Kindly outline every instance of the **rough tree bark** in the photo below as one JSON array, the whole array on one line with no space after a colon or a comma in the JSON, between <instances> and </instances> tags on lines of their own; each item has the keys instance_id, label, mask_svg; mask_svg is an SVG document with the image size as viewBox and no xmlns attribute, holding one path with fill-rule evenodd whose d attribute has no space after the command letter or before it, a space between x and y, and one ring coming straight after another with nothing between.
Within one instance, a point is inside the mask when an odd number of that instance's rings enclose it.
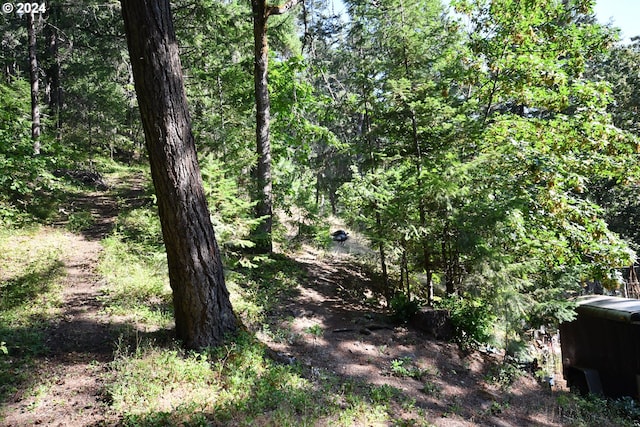
<instances>
[{"instance_id":1,"label":"rough tree bark","mask_svg":"<svg viewBox=\"0 0 640 427\"><path fill-rule=\"evenodd\" d=\"M300 0L290 0L283 5L273 6L268 6L265 0L252 0L254 43L254 80L256 107L256 151L258 155L258 160L256 170L256 217L263 219L255 231L256 251L262 253L272 253L272 188L270 134L270 103L268 89L268 54L267 23L269 16L283 14L297 5Z\"/></svg>"},{"instance_id":2,"label":"rough tree bark","mask_svg":"<svg viewBox=\"0 0 640 427\"><path fill-rule=\"evenodd\" d=\"M27 18L28 48L29 64L31 91L31 105L32 127L33 155L40 155L41 144L40 141L41 128L39 103L39 73L37 57L35 18L34 13L28 13Z\"/></svg>"},{"instance_id":3,"label":"rough tree bark","mask_svg":"<svg viewBox=\"0 0 640 427\"><path fill-rule=\"evenodd\" d=\"M177 336L187 348L197 349L221 344L226 334L234 332L240 326L231 305L224 279L220 255L204 194L187 105L181 66L168 0L121 0L122 7L137 96L142 119L167 255L170 283L172 287Z\"/></svg>"},{"instance_id":4,"label":"rough tree bark","mask_svg":"<svg viewBox=\"0 0 640 427\"><path fill-rule=\"evenodd\" d=\"M58 139L62 125L61 117L62 103L61 68L61 63L59 49L59 31L56 25L58 10L50 8L47 11L46 19L48 24L45 28L47 42L48 64L46 71L46 76L47 80L45 93L49 108L50 113L53 118Z\"/></svg>"}]
</instances>

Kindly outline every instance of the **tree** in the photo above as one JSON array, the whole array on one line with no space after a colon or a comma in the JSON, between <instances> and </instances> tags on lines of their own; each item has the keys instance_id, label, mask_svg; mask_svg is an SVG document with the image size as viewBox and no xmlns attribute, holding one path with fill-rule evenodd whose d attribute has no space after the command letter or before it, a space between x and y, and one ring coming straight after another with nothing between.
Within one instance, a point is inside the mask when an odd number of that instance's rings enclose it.
<instances>
[{"instance_id":1,"label":"tree","mask_svg":"<svg viewBox=\"0 0 640 427\"><path fill-rule=\"evenodd\" d=\"M450 23L444 18L443 7L438 0L384 0L373 5L367 1L352 0L347 2L351 16L349 42L345 49L349 73L342 80L352 92L353 106L358 109L357 125L350 126L360 130L361 136L352 139L353 150L361 154L355 163L371 177L355 180L356 184L374 187L342 192L343 197L349 195L348 203L354 203L350 196L385 190L389 196L364 209L366 215L371 215L375 225L367 229L378 246L383 274L385 270L384 259L402 264L400 278L401 284L408 294L410 290L407 279L409 263L424 271L428 284L442 252L441 265L456 252L447 245L434 245L437 239L450 236L447 218L434 222L434 211L440 214L444 209L433 209L439 194L431 190L435 175L441 175L445 170L444 152L451 142L454 111L449 105L454 97L450 97L451 73L447 68L456 66L458 41L455 32L449 30ZM426 299L432 299L432 292L427 292ZM331 93L340 93L342 89L338 87Z\"/></svg>"},{"instance_id":2,"label":"tree","mask_svg":"<svg viewBox=\"0 0 640 427\"><path fill-rule=\"evenodd\" d=\"M224 279L220 255L205 198L185 94L180 60L168 0L121 0L128 45L154 185L167 255L170 283L172 287L177 336L187 348L201 348L220 344L226 334L234 332L238 327L238 321L233 311Z\"/></svg>"},{"instance_id":3,"label":"tree","mask_svg":"<svg viewBox=\"0 0 640 427\"><path fill-rule=\"evenodd\" d=\"M270 16L284 14L297 5L300 0L290 0L283 5L275 6L268 6L266 0L252 0L253 27L254 39L254 75L256 110L256 149L258 157L256 172L256 216L263 219L256 231L256 248L258 252L267 253L272 252L272 187L271 164L270 128L270 104L267 79L268 73L268 55L267 22Z\"/></svg>"},{"instance_id":4,"label":"tree","mask_svg":"<svg viewBox=\"0 0 640 427\"><path fill-rule=\"evenodd\" d=\"M143 149L143 137L135 102L135 91L129 61L119 2L107 2L95 0L86 0L81 3L70 3L59 0L47 1L47 12L44 25L44 41L39 50L44 81L44 99L49 105L49 118L53 121L49 129L56 132L56 136L67 156L74 160L84 162L87 157L122 153L127 161L135 160Z\"/></svg>"},{"instance_id":5,"label":"tree","mask_svg":"<svg viewBox=\"0 0 640 427\"><path fill-rule=\"evenodd\" d=\"M51 1L46 12L46 23L45 30L47 50L46 83L45 93L47 98L48 107L53 120L56 131L59 134L62 122L61 121L60 115L63 104L63 95L61 77L60 38L57 22L59 9L55 8L51 11Z\"/></svg>"},{"instance_id":6,"label":"tree","mask_svg":"<svg viewBox=\"0 0 640 427\"><path fill-rule=\"evenodd\" d=\"M29 67L31 87L31 105L32 129L33 151L34 155L39 155L41 147L40 139L41 133L39 98L39 70L37 56L36 29L35 20L35 12L27 14L28 51L29 61Z\"/></svg>"},{"instance_id":7,"label":"tree","mask_svg":"<svg viewBox=\"0 0 640 427\"><path fill-rule=\"evenodd\" d=\"M256 143L252 143L255 101L252 96L253 80L248 77L253 69L253 39L249 3L238 0L223 2L213 0L181 1L175 11L176 29L181 48L181 59L187 78L186 83L192 116L193 131L198 141L198 153L212 153L225 164L225 174L237 175L244 180L247 174L241 172L252 166ZM216 55L203 55L203 52L216 52Z\"/></svg>"},{"instance_id":8,"label":"tree","mask_svg":"<svg viewBox=\"0 0 640 427\"><path fill-rule=\"evenodd\" d=\"M591 79L598 81L604 80L611 85L613 100L608 106L614 125L629 132L637 137L640 136L640 119L637 114L640 109L640 41L637 37L631 45L615 45L608 53L604 60L593 63L590 70ZM636 179L628 179L622 182L617 182L611 179L605 179L595 183L590 189L590 194L596 202L606 210L606 219L610 229L618 233L626 239L632 241L636 249L640 248L640 202L637 196L640 190L640 182ZM638 154L632 153L630 157L635 158Z\"/></svg>"},{"instance_id":9,"label":"tree","mask_svg":"<svg viewBox=\"0 0 640 427\"><path fill-rule=\"evenodd\" d=\"M515 2L507 0L472 0L454 2L457 11L468 15L471 25L468 42L471 52L465 60L469 71L466 81L469 86L467 104L472 111L466 137L467 153L459 171L467 191L459 216L466 239L474 243L466 253L467 279L460 290L481 295L512 325L521 325L525 321L534 326L568 320L573 313L567 296L579 291L580 281L598 279L611 288L618 286L612 279L612 269L629 264L635 256L626 243L607 226L602 209L589 196L589 187L604 179L625 180L638 175L633 159L637 144L631 136L614 127L606 106L611 102L609 86L585 79L585 66L589 59L599 57L611 44L610 34L583 17L589 13L591 2L584 0ZM517 302L523 310L513 310Z\"/></svg>"},{"instance_id":10,"label":"tree","mask_svg":"<svg viewBox=\"0 0 640 427\"><path fill-rule=\"evenodd\" d=\"M42 201L37 199L36 193L44 187L48 190L47 167L47 156L34 156L33 142L31 138L30 93L30 82L22 78L14 77L10 83L0 82L0 225L4 221L3 215L7 214L7 221L11 222L11 213L9 207L14 206L20 211L27 211L31 208L35 208Z\"/></svg>"},{"instance_id":11,"label":"tree","mask_svg":"<svg viewBox=\"0 0 640 427\"><path fill-rule=\"evenodd\" d=\"M640 85L640 38L636 37L631 45L615 46L611 49L603 62L593 64L591 72L595 80L605 80L610 83L613 90L612 95L614 100L609 106L613 121L617 127L640 135L640 119L638 115L640 108L640 93L638 89Z\"/></svg>"},{"instance_id":12,"label":"tree","mask_svg":"<svg viewBox=\"0 0 640 427\"><path fill-rule=\"evenodd\" d=\"M351 34L344 48L345 66L351 73L330 94L349 91L353 100L342 115L354 119L351 127L362 132L350 140L356 165L353 181L342 189L353 223L363 226L376 245L383 240L391 276L396 274L393 264L400 265L400 284L407 284L410 267L425 271L428 282L443 284L446 292L481 298L513 325L566 319L570 310L566 295L579 289L580 279L609 277L613 268L626 264L633 254L604 221L602 209L589 197L588 186L603 178L619 180L631 177L638 169L631 163L636 147L632 137L613 127L606 108L611 99L607 85L585 80L585 63L599 57L610 45L610 35L588 19L590 4L585 0L515 2L508 0L474 0L451 2L459 13L468 14L468 35L460 33L465 44L457 42L454 23L438 19L438 1L381 0L375 3L349 0ZM517 299L520 308L514 311L509 304Z\"/></svg>"}]
</instances>

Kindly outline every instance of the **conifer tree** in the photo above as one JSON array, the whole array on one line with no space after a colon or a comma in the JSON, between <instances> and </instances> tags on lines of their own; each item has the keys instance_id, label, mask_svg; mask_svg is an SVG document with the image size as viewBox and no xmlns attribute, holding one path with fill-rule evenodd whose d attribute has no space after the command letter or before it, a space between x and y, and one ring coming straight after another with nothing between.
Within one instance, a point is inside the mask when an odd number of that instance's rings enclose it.
<instances>
[{"instance_id":1,"label":"conifer tree","mask_svg":"<svg viewBox=\"0 0 640 427\"><path fill-rule=\"evenodd\" d=\"M235 332L238 326L225 284L221 259L204 193L188 111L177 44L168 0L121 0L126 32L153 179L158 201L158 206L168 263L170 283L172 288L177 337L189 348L198 349L221 344L226 334Z\"/></svg>"}]
</instances>

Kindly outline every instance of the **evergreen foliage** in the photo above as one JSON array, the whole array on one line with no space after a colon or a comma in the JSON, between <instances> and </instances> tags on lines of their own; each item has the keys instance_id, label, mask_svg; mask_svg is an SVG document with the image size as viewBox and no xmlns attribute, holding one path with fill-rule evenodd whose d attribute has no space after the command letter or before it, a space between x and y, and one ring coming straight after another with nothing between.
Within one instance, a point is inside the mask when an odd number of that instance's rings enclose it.
<instances>
[{"instance_id":1,"label":"evergreen foliage","mask_svg":"<svg viewBox=\"0 0 640 427\"><path fill-rule=\"evenodd\" d=\"M31 131L29 83L21 78L13 78L8 83L0 82L0 225L18 222L24 219L21 213L28 212L35 214L41 213L45 218L47 214L47 200L45 196L54 187L53 178L50 172L51 168L54 164L54 159L47 157L33 157L33 144L31 140Z\"/></svg>"},{"instance_id":2,"label":"evergreen foliage","mask_svg":"<svg viewBox=\"0 0 640 427\"><path fill-rule=\"evenodd\" d=\"M615 269L632 264L640 242L638 208L638 44L615 45L615 31L595 23L588 0L553 1L459 0L451 2L452 15L439 0L348 0L345 15L336 14L326 2L315 1L269 20L272 177L274 206L284 220L274 235L281 248L304 241L325 242L328 216L334 213L369 240L379 262L381 289L388 302L410 309L417 300L433 304L443 296L453 313L480 319L478 325L461 325L472 340L489 340L486 327L495 322L505 327L507 340L521 340L523 328L557 324L572 317L571 297L579 294L584 281L599 280L612 292L618 287ZM0 224L17 222L25 211L50 217L55 170L62 167L95 168L105 156L132 163L144 160L145 152L118 2L86 1L73 5L52 0L36 22L44 120L41 156L31 156L26 20L9 14L0 16L2 42L0 49ZM249 237L257 225L252 199L255 180L255 97L253 81L254 50L250 4L236 1L182 0L174 2L175 21L197 149L213 223L227 259L250 263L243 252L254 244ZM138 232L156 244L160 236L149 227L151 210L129 212L120 228L143 226Z\"/></svg>"}]
</instances>

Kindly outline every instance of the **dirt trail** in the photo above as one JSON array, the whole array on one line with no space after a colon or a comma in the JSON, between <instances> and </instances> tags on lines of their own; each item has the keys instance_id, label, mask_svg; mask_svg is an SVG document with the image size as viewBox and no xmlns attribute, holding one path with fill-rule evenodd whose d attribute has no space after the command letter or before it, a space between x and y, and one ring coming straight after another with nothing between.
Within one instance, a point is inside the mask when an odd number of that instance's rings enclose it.
<instances>
[{"instance_id":1,"label":"dirt trail","mask_svg":"<svg viewBox=\"0 0 640 427\"><path fill-rule=\"evenodd\" d=\"M58 426L84 426L105 424L108 406L103 400L101 379L113 354L113 338L110 334L109 319L100 312L99 291L103 284L96 270L102 248L100 241L111 229L117 213L117 207L113 197L100 193L92 193L74 202L74 209L90 210L97 220L95 224L83 234L66 233L63 260L66 275L63 280L63 300L60 317L45 331L45 344L48 349L48 355L36 361L36 370L32 376L34 383L33 392L26 395L20 390L4 408L6 418L0 422L0 426L26 426L35 425Z\"/></svg>"},{"instance_id":2,"label":"dirt trail","mask_svg":"<svg viewBox=\"0 0 640 427\"><path fill-rule=\"evenodd\" d=\"M331 372L340 378L361 380L364 384L401 390L413 407L424 411L428 421L437 426L466 426L487 425L508 426L535 425L560 426L554 416L554 397L540 388L530 376L523 377L506 393L484 380L494 360L488 355L464 354L453 344L435 341L422 333L390 322L385 310L365 302L371 295L372 282L369 275L357 267L349 252L357 252L358 248L336 246L330 256L308 249L294 256L294 261L305 271L307 279L288 300L281 301L280 309L270 317L271 324L290 334L287 339L260 336L273 350L309 367L311 375L319 377ZM99 221L82 235L67 233L68 242L63 260L66 270L61 318L47 331L46 344L50 353L38 361L31 393L18 392L4 408L5 419L0 422L0 426L89 426L116 425L118 421L105 398L102 379L113 356L115 337L111 335L111 319L101 313L99 296L102 280L96 269L101 250L100 240L110 231L118 211L114 195L95 192L75 201L75 207L90 211ZM140 182L134 182L124 199L129 206L141 201ZM415 375L398 375L402 367ZM395 413L404 414L400 406Z\"/></svg>"},{"instance_id":3,"label":"dirt trail","mask_svg":"<svg viewBox=\"0 0 640 427\"><path fill-rule=\"evenodd\" d=\"M544 389L530 376L522 376L507 391L485 380L501 361L500 356L478 353L464 354L456 344L439 341L409 326L393 324L386 311L375 305L368 305L364 302L371 296L371 280L342 246L335 246L332 255L324 256L309 248L295 255L295 261L306 271L308 279L304 286L299 286L297 296L281 303L283 310L271 319L277 326L292 331L291 339L275 341L269 337L262 337L274 350L308 366L316 376L328 372L342 378L356 379L373 386L400 389L414 408L419 408L427 413L429 422L436 426L511 426L534 425L557 426L561 424L553 420L555 397ZM404 414L404 410L398 406L395 413Z\"/></svg>"}]
</instances>

